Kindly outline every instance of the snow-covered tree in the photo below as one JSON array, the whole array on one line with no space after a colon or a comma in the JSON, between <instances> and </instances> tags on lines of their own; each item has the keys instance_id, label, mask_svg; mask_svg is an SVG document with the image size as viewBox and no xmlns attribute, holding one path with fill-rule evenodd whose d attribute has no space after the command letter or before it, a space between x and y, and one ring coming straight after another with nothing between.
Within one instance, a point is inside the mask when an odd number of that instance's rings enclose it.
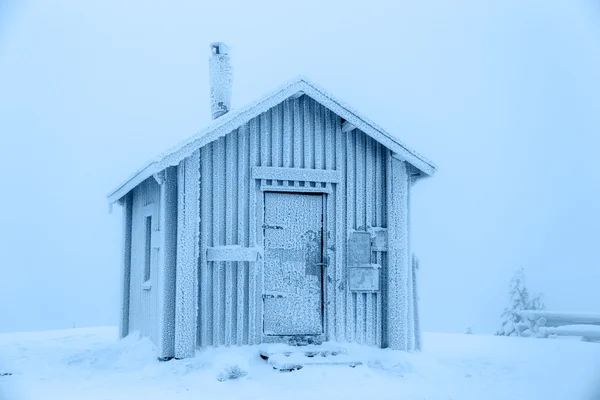
<instances>
[{"instance_id":1,"label":"snow-covered tree","mask_svg":"<svg viewBox=\"0 0 600 400\"><path fill-rule=\"evenodd\" d=\"M496 332L496 335L507 336L519 336L519 332L516 325L521 322L521 318L516 312L526 310L542 310L545 308L542 294L530 294L525 283L525 279L524 268L520 267L515 273L510 282L509 289L509 305L506 307L501 315L502 325L500 329Z\"/></svg>"},{"instance_id":2,"label":"snow-covered tree","mask_svg":"<svg viewBox=\"0 0 600 400\"><path fill-rule=\"evenodd\" d=\"M473 334L473 329L472 325L469 325L466 327L465 334L469 334L469 335Z\"/></svg>"}]
</instances>

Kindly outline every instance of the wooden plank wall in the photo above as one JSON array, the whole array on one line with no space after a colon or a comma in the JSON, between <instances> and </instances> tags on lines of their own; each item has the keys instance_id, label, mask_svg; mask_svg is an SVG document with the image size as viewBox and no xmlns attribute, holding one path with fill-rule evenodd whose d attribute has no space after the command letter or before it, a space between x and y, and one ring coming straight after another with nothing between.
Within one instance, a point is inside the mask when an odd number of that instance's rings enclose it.
<instances>
[{"instance_id":1,"label":"wooden plank wall","mask_svg":"<svg viewBox=\"0 0 600 400\"><path fill-rule=\"evenodd\" d=\"M342 133L340 118L305 95L298 98L287 100L222 138L200 149L200 276L198 324L198 345L240 345L260 342L262 333L262 262L206 261L206 249L213 246L236 245L247 247L262 246L263 196L260 185L322 188L328 192L325 209L326 237L324 284L325 288L325 323L327 339L382 345L382 293L349 292L346 283L345 259L347 230L365 230L370 227L386 227L385 172L387 150L358 130ZM342 182L338 184L300 181L253 180L250 175L252 166L337 170L342 172ZM373 261L385 267L385 253L373 252Z\"/></svg>"},{"instance_id":2,"label":"wooden plank wall","mask_svg":"<svg viewBox=\"0 0 600 400\"><path fill-rule=\"evenodd\" d=\"M355 129L341 136L341 153L344 160L340 163L342 174L345 178L345 186L339 191L345 194L344 204L342 208L342 219L346 224L346 230L342 234L352 230L363 231L367 230L371 227L386 227L385 164L388 150L360 131ZM382 291L373 293L367 292L353 292L347 290L345 298L346 323L345 328L345 339L359 343L381 346L382 342L382 326L383 320ZM372 253L372 262L382 266L382 280L385 273L386 262L385 253L377 251ZM343 236L344 253L346 254L346 247L347 237ZM345 263L345 256L342 260L342 267Z\"/></svg>"},{"instance_id":3,"label":"wooden plank wall","mask_svg":"<svg viewBox=\"0 0 600 400\"><path fill-rule=\"evenodd\" d=\"M143 182L133 190L132 218L131 257L130 296L129 332L137 331L143 336L149 336L156 344L158 339L158 290L157 279L158 275L157 260L152 263L150 285L143 288L145 259L145 224L147 215L152 215L152 233L159 232L159 220L158 215L160 192L160 188L155 179L151 177ZM156 255L153 250L151 254Z\"/></svg>"}]
</instances>

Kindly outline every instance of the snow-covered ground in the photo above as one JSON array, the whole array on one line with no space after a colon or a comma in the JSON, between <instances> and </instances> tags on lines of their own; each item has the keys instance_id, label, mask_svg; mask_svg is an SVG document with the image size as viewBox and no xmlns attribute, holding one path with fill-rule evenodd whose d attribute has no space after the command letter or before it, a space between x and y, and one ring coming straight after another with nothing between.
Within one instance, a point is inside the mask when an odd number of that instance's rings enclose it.
<instances>
[{"instance_id":1,"label":"snow-covered ground","mask_svg":"<svg viewBox=\"0 0 600 400\"><path fill-rule=\"evenodd\" d=\"M512 338L478 335L424 334L425 352L413 354L350 346L349 351L361 357L366 364L352 368L345 366L309 366L294 372L277 372L258 357L258 347L212 349L201 352L193 359L158 362L153 355L150 341L133 337L116 342L116 329L111 327L27 333L0 334L0 399L88 399L92 400L125 399L302 399L313 398L453 400L535 399L552 400L600 399L600 344L568 340ZM238 365L247 375L236 380L218 381L217 376L229 366Z\"/></svg>"}]
</instances>

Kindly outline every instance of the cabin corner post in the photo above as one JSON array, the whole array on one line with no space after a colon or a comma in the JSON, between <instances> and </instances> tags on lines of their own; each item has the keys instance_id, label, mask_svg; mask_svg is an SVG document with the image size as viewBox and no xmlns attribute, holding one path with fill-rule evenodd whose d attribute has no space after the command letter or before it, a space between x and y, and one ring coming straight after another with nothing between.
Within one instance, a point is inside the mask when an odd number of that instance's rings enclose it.
<instances>
[{"instance_id":1,"label":"cabin corner post","mask_svg":"<svg viewBox=\"0 0 600 400\"><path fill-rule=\"evenodd\" d=\"M417 276L419 268L419 262L418 258L414 257L413 260L412 272L413 288L413 304L414 326L414 348L417 352L422 350L422 338L420 324L419 305L418 303L419 301L417 281Z\"/></svg>"},{"instance_id":2,"label":"cabin corner post","mask_svg":"<svg viewBox=\"0 0 600 400\"><path fill-rule=\"evenodd\" d=\"M158 214L159 218L160 248L158 263L158 277L157 281L158 291L157 296L158 314L158 338L157 342L159 358L166 359L174 357L175 336L174 332L175 312L175 289L177 225L177 174L176 167L170 167L154 176L160 186L159 209Z\"/></svg>"},{"instance_id":3,"label":"cabin corner post","mask_svg":"<svg viewBox=\"0 0 600 400\"><path fill-rule=\"evenodd\" d=\"M120 305L119 328L119 338L123 338L129 334L129 319L130 297L131 260L132 216L132 195L129 193L122 198L120 202L122 206L122 240L120 278Z\"/></svg>"},{"instance_id":4,"label":"cabin corner post","mask_svg":"<svg viewBox=\"0 0 600 400\"><path fill-rule=\"evenodd\" d=\"M386 178L387 206L388 240L387 301L387 347L398 350L408 350L408 274L410 258L409 245L408 197L409 187L409 177L406 162L393 157L388 153Z\"/></svg>"},{"instance_id":5,"label":"cabin corner post","mask_svg":"<svg viewBox=\"0 0 600 400\"><path fill-rule=\"evenodd\" d=\"M200 191L200 176L199 151L195 151L192 155L181 162L178 168L178 202L177 225L177 251L175 317L175 358L184 358L194 356L197 342L198 308L198 267L200 239L199 235Z\"/></svg>"},{"instance_id":6,"label":"cabin corner post","mask_svg":"<svg viewBox=\"0 0 600 400\"><path fill-rule=\"evenodd\" d=\"M414 290L413 272L414 260L414 255L409 254L410 256L410 262L408 266L407 293L407 350L415 350L415 317L414 313L416 304L415 305Z\"/></svg>"},{"instance_id":7,"label":"cabin corner post","mask_svg":"<svg viewBox=\"0 0 600 400\"><path fill-rule=\"evenodd\" d=\"M407 342L408 350L415 350L416 346L415 310L417 305L416 300L414 295L415 291L414 269L416 257L412 252L411 240L412 236L412 223L411 219L412 207L412 187L418 178L418 175L414 173L414 168L407 164L408 172L408 188L407 203L408 213L407 217L408 223L408 251L409 263L407 269L408 276L407 281Z\"/></svg>"},{"instance_id":8,"label":"cabin corner post","mask_svg":"<svg viewBox=\"0 0 600 400\"><path fill-rule=\"evenodd\" d=\"M422 341L420 329L419 312L419 303L417 283L417 272L419 268L419 262L418 258L412 251L413 248L409 239L409 253L410 261L408 273L409 296L408 300L409 326L409 350L421 351L421 345ZM411 238L412 236L412 192L412 188L421 178L420 173L416 171L414 167L411 167L409 177L408 208L409 232Z\"/></svg>"}]
</instances>

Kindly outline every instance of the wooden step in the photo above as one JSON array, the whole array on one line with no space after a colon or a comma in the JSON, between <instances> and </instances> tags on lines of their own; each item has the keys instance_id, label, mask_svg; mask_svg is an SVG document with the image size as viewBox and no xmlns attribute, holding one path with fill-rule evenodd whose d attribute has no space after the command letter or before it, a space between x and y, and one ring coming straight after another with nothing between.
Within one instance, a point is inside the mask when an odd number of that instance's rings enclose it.
<instances>
[{"instance_id":1,"label":"wooden step","mask_svg":"<svg viewBox=\"0 0 600 400\"><path fill-rule=\"evenodd\" d=\"M307 365L346 365L352 367L363 364L358 358L352 356L342 347L327 345L311 345L298 347L281 344L264 345L260 350L260 356L268 362L275 369L282 371L291 371L298 370Z\"/></svg>"},{"instance_id":2,"label":"wooden step","mask_svg":"<svg viewBox=\"0 0 600 400\"><path fill-rule=\"evenodd\" d=\"M338 346L326 344L316 345L296 346L292 346L285 344L265 344L260 347L260 354L263 359L267 359L274 354L284 354L288 355L295 354L302 354L307 357L322 356L336 356L340 354L347 354L347 350L345 348Z\"/></svg>"}]
</instances>

